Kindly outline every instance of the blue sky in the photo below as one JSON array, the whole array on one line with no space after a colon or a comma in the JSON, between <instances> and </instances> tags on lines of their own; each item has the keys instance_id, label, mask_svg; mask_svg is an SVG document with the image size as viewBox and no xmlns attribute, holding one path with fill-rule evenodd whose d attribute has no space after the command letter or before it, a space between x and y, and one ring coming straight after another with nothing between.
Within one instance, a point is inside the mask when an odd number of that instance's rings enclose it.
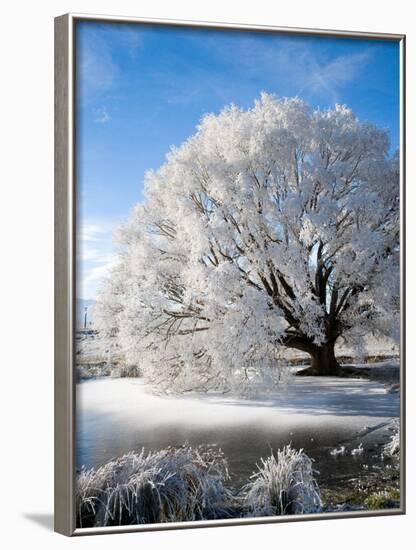
<instances>
[{"instance_id":1,"label":"blue sky","mask_svg":"<svg viewBox=\"0 0 416 550\"><path fill-rule=\"evenodd\" d=\"M361 120L373 122L389 131L393 150L399 146L399 44L393 42L275 34L145 25L84 22L77 23L77 94L77 165L79 250L78 297L94 298L100 280L115 262L112 238L113 229L125 219L134 204L142 199L143 177L146 170L159 168L172 145L178 145L192 133L203 115L208 112L219 112L225 104L233 103L244 108L251 107L262 90L281 96L300 96L313 107L327 108L341 102L351 107Z\"/></svg>"}]
</instances>

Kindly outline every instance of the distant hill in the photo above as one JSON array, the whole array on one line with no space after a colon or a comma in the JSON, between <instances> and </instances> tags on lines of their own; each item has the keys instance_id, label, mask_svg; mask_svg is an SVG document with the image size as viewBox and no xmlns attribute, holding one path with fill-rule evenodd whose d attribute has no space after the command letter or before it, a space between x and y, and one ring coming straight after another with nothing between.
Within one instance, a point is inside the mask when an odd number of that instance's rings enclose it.
<instances>
[{"instance_id":1,"label":"distant hill","mask_svg":"<svg viewBox=\"0 0 416 550\"><path fill-rule=\"evenodd\" d=\"M87 319L87 327L93 328L94 322L92 311L92 306L97 302L91 299L84 299L76 298L76 328L83 328L85 319L85 309L86 307Z\"/></svg>"}]
</instances>

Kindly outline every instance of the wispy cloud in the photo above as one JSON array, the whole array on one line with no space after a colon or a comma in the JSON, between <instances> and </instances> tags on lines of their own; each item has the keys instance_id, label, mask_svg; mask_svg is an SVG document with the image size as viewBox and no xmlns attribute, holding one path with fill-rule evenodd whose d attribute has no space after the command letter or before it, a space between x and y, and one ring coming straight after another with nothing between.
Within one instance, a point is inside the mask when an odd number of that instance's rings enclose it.
<instances>
[{"instance_id":1,"label":"wispy cloud","mask_svg":"<svg viewBox=\"0 0 416 550\"><path fill-rule=\"evenodd\" d=\"M77 292L77 297L85 299L95 299L99 287L102 281L118 263L118 257L114 249L113 240L114 229L118 226L118 221L110 220L105 220L97 223L87 221L81 225L78 236L77 255L78 285Z\"/></svg>"},{"instance_id":2,"label":"wispy cloud","mask_svg":"<svg viewBox=\"0 0 416 550\"><path fill-rule=\"evenodd\" d=\"M100 108L95 110L96 115L94 121L95 123L102 124L108 123L111 119L110 115L108 113L106 108L104 107L105 108Z\"/></svg>"},{"instance_id":3,"label":"wispy cloud","mask_svg":"<svg viewBox=\"0 0 416 550\"><path fill-rule=\"evenodd\" d=\"M115 255L109 261L95 266L85 271L79 282L79 297L86 299L96 299L97 293L103 280L107 277L113 268L117 265L119 260Z\"/></svg>"},{"instance_id":4,"label":"wispy cloud","mask_svg":"<svg viewBox=\"0 0 416 550\"><path fill-rule=\"evenodd\" d=\"M301 95L306 91L317 94L328 94L332 102L338 102L340 91L358 76L368 63L371 57L370 51L360 53L340 56L326 63L319 62L314 56L310 55L307 56L305 67L305 73L302 78L304 82L297 95Z\"/></svg>"},{"instance_id":5,"label":"wispy cloud","mask_svg":"<svg viewBox=\"0 0 416 550\"><path fill-rule=\"evenodd\" d=\"M107 233L109 228L107 224L93 223L86 220L80 229L78 237L80 241L86 241L88 242L100 240L103 234Z\"/></svg>"},{"instance_id":6,"label":"wispy cloud","mask_svg":"<svg viewBox=\"0 0 416 550\"><path fill-rule=\"evenodd\" d=\"M78 68L79 72L78 79L82 99L87 101L101 94L109 92L119 86L122 70L118 63L117 48L127 51L130 58L135 60L138 52L143 43L143 39L139 31L117 25L110 26L98 25L93 29L89 28L89 32L83 32L82 26L77 36L78 53L80 61Z\"/></svg>"},{"instance_id":7,"label":"wispy cloud","mask_svg":"<svg viewBox=\"0 0 416 550\"><path fill-rule=\"evenodd\" d=\"M342 90L359 76L371 60L372 54L371 45L365 50L335 57L330 51L326 51L324 47L318 49L311 47L310 41L287 37L278 37L260 41L258 36L248 34L237 39L235 37L223 38L219 41L213 37L204 41L205 48L215 51L218 58L229 66L229 70L240 74L244 74L247 80L253 83L266 80L274 86L276 93L284 95L298 95L310 101L315 100L334 103L339 100ZM222 81L215 82L215 78L210 81L210 88L221 92Z\"/></svg>"},{"instance_id":8,"label":"wispy cloud","mask_svg":"<svg viewBox=\"0 0 416 550\"><path fill-rule=\"evenodd\" d=\"M78 50L81 61L79 65L79 69L80 73L78 79L84 97L99 92L111 90L119 74L119 69L113 58L111 48L107 41L100 35L96 33L85 33L85 35L81 35Z\"/></svg>"},{"instance_id":9,"label":"wispy cloud","mask_svg":"<svg viewBox=\"0 0 416 550\"><path fill-rule=\"evenodd\" d=\"M143 45L144 41L143 38L143 34L136 29L121 26L117 26L122 32L117 35L121 38L122 45L125 46L128 52L129 56L132 60L136 60L138 52Z\"/></svg>"}]
</instances>

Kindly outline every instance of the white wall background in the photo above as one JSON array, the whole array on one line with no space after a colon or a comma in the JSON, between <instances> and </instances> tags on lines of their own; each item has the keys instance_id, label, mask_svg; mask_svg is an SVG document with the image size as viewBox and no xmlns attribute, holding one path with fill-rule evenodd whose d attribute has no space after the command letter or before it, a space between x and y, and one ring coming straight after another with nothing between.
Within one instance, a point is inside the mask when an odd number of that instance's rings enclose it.
<instances>
[{"instance_id":1,"label":"white wall background","mask_svg":"<svg viewBox=\"0 0 416 550\"><path fill-rule=\"evenodd\" d=\"M260 0L245 3L240 0L211 0L203 2L180 0L156 0L137 2L130 0L44 0L37 2L10 0L3 5L0 34L1 45L0 84L1 173L0 223L1 227L0 311L1 333L1 444L0 511L2 548L98 548L102 550L116 546L159 549L168 546L173 550L237 547L262 549L267 547L324 549L367 548L394 549L411 547L416 517L416 400L411 397L416 388L415 354L412 348L414 323L410 312L408 331L408 516L341 520L318 522L120 535L67 539L52 532L53 464L53 130L53 17L68 12L75 12L306 27L404 33L408 34L408 198L408 311L412 312L415 305L415 291L412 279L414 259L412 251L416 235L412 206L416 204L414 183L416 172L414 157L416 110L415 21L411 14L411 3L404 0L370 2L351 0L347 3L330 0L283 2Z\"/></svg>"}]
</instances>

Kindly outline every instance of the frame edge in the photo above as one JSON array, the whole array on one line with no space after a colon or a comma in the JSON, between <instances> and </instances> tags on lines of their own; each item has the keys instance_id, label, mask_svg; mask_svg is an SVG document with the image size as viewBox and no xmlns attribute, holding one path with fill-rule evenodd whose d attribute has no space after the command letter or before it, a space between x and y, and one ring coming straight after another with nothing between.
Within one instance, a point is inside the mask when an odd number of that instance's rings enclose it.
<instances>
[{"instance_id":1,"label":"frame edge","mask_svg":"<svg viewBox=\"0 0 416 550\"><path fill-rule=\"evenodd\" d=\"M73 508L73 391L72 358L73 325L72 288L73 283L72 266L72 174L71 142L72 128L72 95L70 74L72 69L71 53L72 27L71 15L65 15L55 18L54 25L54 104L55 119L54 124L55 151L54 156L54 223L55 281L54 314L55 345L54 356L54 531L70 537L75 531Z\"/></svg>"},{"instance_id":2,"label":"frame edge","mask_svg":"<svg viewBox=\"0 0 416 550\"><path fill-rule=\"evenodd\" d=\"M55 154L54 158L55 218L55 306L54 399L55 418L54 433L54 531L66 536L73 536L212 527L251 524L283 523L309 520L344 519L359 517L406 515L405 470L405 329L405 305L403 300L401 315L402 324L401 343L402 410L401 451L402 466L401 473L401 509L363 513L339 513L333 516L321 514L316 517L299 517L280 519L251 519L247 521L207 522L191 524L160 524L144 526L139 525L110 528L96 528L82 529L76 528L74 495L75 473L75 438L74 425L75 419L74 372L73 361L75 284L74 229L75 212L74 163L73 143L75 133L74 114L74 86L73 61L75 53L73 37L73 31L77 21L96 21L136 23L191 27L234 29L290 34L297 33L322 36L329 35L340 37L380 39L401 42L402 50L401 62L402 66L401 83L403 88L400 97L402 104L401 122L403 126L401 133L402 141L402 203L403 209L401 219L403 233L401 245L405 247L405 153L406 133L405 124L406 66L405 55L406 35L298 28L257 25L158 19L70 13L54 18L55 46ZM405 292L405 255L403 250L401 279L402 287L402 299Z\"/></svg>"},{"instance_id":3,"label":"frame edge","mask_svg":"<svg viewBox=\"0 0 416 550\"><path fill-rule=\"evenodd\" d=\"M402 33L394 33L359 31L350 31L343 29L333 29L302 27L281 26L261 24L235 23L228 21L213 21L164 18L127 16L104 14L94 14L75 12L71 12L67 15L75 20L81 21L100 22L127 23L135 23L147 25L157 25L178 27L209 28L228 30L234 30L264 32L278 32L289 35L298 34L317 36L334 36L355 39L367 39L395 41L401 41L406 35Z\"/></svg>"},{"instance_id":4,"label":"frame edge","mask_svg":"<svg viewBox=\"0 0 416 550\"><path fill-rule=\"evenodd\" d=\"M400 180L401 186L400 205L401 209L400 224L400 242L401 264L400 291L400 319L401 323L400 330L400 386L401 390L400 399L400 497L400 503L404 516L407 512L407 465L406 448L407 434L406 409L407 397L406 374L406 345L407 340L406 331L407 324L406 313L406 192L406 161L407 157L406 144L407 139L406 132L406 69L407 65L406 56L406 35L403 35L400 41L400 120L401 127L400 134Z\"/></svg>"}]
</instances>

